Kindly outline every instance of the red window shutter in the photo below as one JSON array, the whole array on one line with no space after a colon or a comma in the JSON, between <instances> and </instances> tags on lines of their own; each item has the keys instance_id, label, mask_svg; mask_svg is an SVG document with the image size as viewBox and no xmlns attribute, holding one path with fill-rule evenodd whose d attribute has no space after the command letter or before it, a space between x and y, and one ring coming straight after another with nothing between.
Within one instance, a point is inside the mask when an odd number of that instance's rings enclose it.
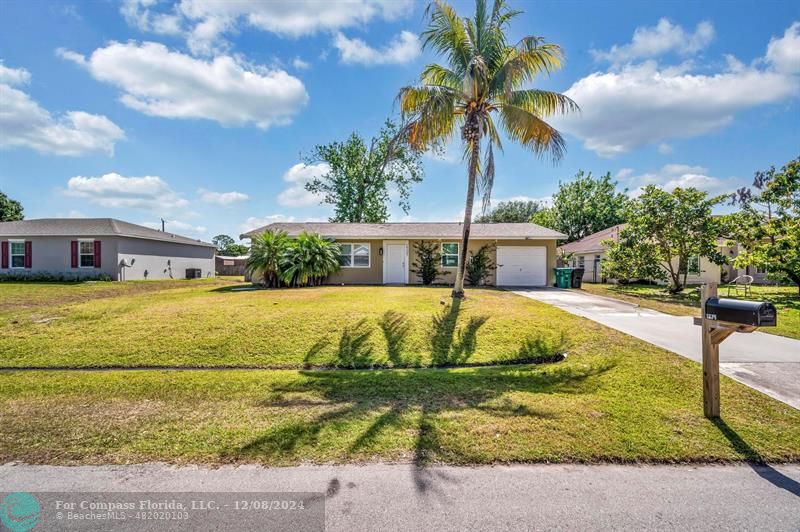
<instances>
[{"instance_id":1,"label":"red window shutter","mask_svg":"<svg viewBox=\"0 0 800 532\"><path fill-rule=\"evenodd\" d=\"M9 241L2 241L0 244L1 253L1 258L0 267L4 269L9 268Z\"/></svg>"},{"instance_id":2,"label":"red window shutter","mask_svg":"<svg viewBox=\"0 0 800 532\"><path fill-rule=\"evenodd\" d=\"M94 268L101 268L101 241L95 239L94 244Z\"/></svg>"},{"instance_id":3,"label":"red window shutter","mask_svg":"<svg viewBox=\"0 0 800 532\"><path fill-rule=\"evenodd\" d=\"M71 268L78 268L78 241L71 241Z\"/></svg>"},{"instance_id":4,"label":"red window shutter","mask_svg":"<svg viewBox=\"0 0 800 532\"><path fill-rule=\"evenodd\" d=\"M24 268L28 269L32 269L32 241L24 241Z\"/></svg>"}]
</instances>

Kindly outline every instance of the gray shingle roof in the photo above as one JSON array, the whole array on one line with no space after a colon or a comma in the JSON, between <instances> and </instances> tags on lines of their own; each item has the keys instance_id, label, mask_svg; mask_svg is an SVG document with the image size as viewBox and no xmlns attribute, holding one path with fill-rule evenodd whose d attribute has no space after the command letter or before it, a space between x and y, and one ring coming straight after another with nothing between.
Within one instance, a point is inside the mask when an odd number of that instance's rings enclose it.
<instances>
[{"instance_id":1,"label":"gray shingle roof","mask_svg":"<svg viewBox=\"0 0 800 532\"><path fill-rule=\"evenodd\" d=\"M267 230L284 230L291 236L295 236L302 232L316 233L326 237L341 239L363 238L368 239L391 238L401 238L456 239L461 237L463 224L455 222L402 223L369 224L347 223L322 223L308 222L306 223L274 223L245 233L239 238L250 238ZM490 224L472 223L470 237L476 239L560 239L566 237L562 233L531 223L504 223Z\"/></svg>"},{"instance_id":2,"label":"gray shingle roof","mask_svg":"<svg viewBox=\"0 0 800 532\"><path fill-rule=\"evenodd\" d=\"M46 218L7 222L0 222L0 236L7 237L48 236L89 237L108 236L115 236L137 238L208 247L216 247L212 244L167 232L163 232L146 227L110 218Z\"/></svg>"},{"instance_id":3,"label":"gray shingle roof","mask_svg":"<svg viewBox=\"0 0 800 532\"><path fill-rule=\"evenodd\" d=\"M565 253L581 253L600 252L605 251L606 246L601 243L606 240L613 240L618 241L620 231L627 225L625 224L619 224L587 236L582 239L560 246L560 250Z\"/></svg>"}]
</instances>

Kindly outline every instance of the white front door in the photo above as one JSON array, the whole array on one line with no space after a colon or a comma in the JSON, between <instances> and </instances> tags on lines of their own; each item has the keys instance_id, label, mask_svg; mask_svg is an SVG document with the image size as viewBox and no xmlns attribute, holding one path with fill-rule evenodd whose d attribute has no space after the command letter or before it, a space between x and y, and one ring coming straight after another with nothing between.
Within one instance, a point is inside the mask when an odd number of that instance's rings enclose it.
<instances>
[{"instance_id":1,"label":"white front door","mask_svg":"<svg viewBox=\"0 0 800 532\"><path fill-rule=\"evenodd\" d=\"M547 286L547 258L546 247L541 246L498 246L496 259L497 265L497 286Z\"/></svg>"},{"instance_id":2,"label":"white front door","mask_svg":"<svg viewBox=\"0 0 800 532\"><path fill-rule=\"evenodd\" d=\"M390 243L385 246L384 253L385 266L384 275L384 284L406 284L408 271L407 264L407 244L403 243L398 244L394 243Z\"/></svg>"}]
</instances>

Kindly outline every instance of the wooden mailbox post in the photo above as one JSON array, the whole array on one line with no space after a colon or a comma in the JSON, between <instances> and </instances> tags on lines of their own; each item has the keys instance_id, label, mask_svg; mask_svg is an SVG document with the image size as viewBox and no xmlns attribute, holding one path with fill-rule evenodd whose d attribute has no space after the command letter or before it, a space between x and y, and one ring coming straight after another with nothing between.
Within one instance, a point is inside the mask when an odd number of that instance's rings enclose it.
<instances>
[{"instance_id":1,"label":"wooden mailbox post","mask_svg":"<svg viewBox=\"0 0 800 532\"><path fill-rule=\"evenodd\" d=\"M710 298L717 298L717 283L712 282L702 285L701 290L701 318L694 318L694 323L701 326L702 349L703 385L704 416L717 419L720 415L720 382L719 359L719 344L735 332L748 333L755 331L759 325L775 326L777 322L777 314L774 306L770 303L748 302L743 302L728 300L717 300L721 307L723 302L729 306L719 311L725 312L735 305L741 306L746 304L749 308L745 311L752 317L742 319L743 323L738 323L740 315L729 319L737 321L720 321L715 311L710 313L707 307L707 303ZM733 311L741 313L741 308Z\"/></svg>"}]
</instances>

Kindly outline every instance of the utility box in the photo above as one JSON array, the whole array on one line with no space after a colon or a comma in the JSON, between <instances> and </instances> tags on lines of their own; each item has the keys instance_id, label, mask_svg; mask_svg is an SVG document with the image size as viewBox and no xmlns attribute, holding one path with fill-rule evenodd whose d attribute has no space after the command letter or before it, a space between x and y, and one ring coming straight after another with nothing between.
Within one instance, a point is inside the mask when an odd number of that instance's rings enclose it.
<instances>
[{"instance_id":1,"label":"utility box","mask_svg":"<svg viewBox=\"0 0 800 532\"><path fill-rule=\"evenodd\" d=\"M706 302L704 311L706 319L758 327L777 326L777 309L772 303L767 302L749 301L711 297Z\"/></svg>"},{"instance_id":2,"label":"utility box","mask_svg":"<svg viewBox=\"0 0 800 532\"><path fill-rule=\"evenodd\" d=\"M187 268L186 271L186 279L197 279L202 278L202 274L201 269L197 268Z\"/></svg>"}]
</instances>

